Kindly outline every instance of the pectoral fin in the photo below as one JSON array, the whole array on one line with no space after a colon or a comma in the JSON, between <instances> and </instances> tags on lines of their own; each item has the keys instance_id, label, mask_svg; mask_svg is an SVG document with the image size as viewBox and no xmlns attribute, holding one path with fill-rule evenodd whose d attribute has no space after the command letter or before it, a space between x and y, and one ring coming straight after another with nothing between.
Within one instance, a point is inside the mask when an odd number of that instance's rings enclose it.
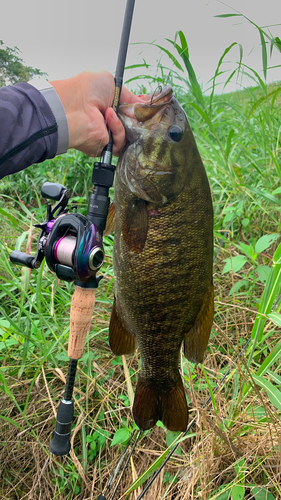
<instances>
[{"instance_id":1,"label":"pectoral fin","mask_svg":"<svg viewBox=\"0 0 281 500\"><path fill-rule=\"evenodd\" d=\"M141 253L144 247L146 241L148 228L148 215L147 204L145 200L134 198L129 202L125 211L125 215L122 226L122 231L124 240L128 247L135 253Z\"/></svg>"},{"instance_id":2,"label":"pectoral fin","mask_svg":"<svg viewBox=\"0 0 281 500\"><path fill-rule=\"evenodd\" d=\"M106 226L103 235L106 236L107 236L111 234L115 231L116 215L116 211L114 203L112 202L110 205L108 213L106 222Z\"/></svg>"},{"instance_id":3,"label":"pectoral fin","mask_svg":"<svg viewBox=\"0 0 281 500\"><path fill-rule=\"evenodd\" d=\"M206 293L204 301L200 311L197 316L194 325L187 325L187 330L184 337L184 352L185 356L189 361L197 363L202 362L205 351L207 347L213 321L214 309L214 292L213 285L211 285L208 292Z\"/></svg>"},{"instance_id":4,"label":"pectoral fin","mask_svg":"<svg viewBox=\"0 0 281 500\"><path fill-rule=\"evenodd\" d=\"M117 355L130 354L134 352L136 348L137 343L135 335L129 332L123 323L119 315L118 314L116 302L116 298L115 297L111 315L109 329L109 342L112 352Z\"/></svg>"}]
</instances>

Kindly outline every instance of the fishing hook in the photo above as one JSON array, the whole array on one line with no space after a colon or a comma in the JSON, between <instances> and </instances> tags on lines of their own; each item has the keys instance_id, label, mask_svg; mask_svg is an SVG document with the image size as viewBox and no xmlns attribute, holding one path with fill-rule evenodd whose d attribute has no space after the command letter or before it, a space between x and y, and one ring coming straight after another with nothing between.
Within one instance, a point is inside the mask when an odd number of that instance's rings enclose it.
<instances>
[{"instance_id":1,"label":"fishing hook","mask_svg":"<svg viewBox=\"0 0 281 500\"><path fill-rule=\"evenodd\" d=\"M152 95L150 105L154 104L153 103L153 99L155 95L155 94L159 88L160 90L159 94L160 93L162 92L162 86L160 85L158 85L156 89L154 91Z\"/></svg>"}]
</instances>

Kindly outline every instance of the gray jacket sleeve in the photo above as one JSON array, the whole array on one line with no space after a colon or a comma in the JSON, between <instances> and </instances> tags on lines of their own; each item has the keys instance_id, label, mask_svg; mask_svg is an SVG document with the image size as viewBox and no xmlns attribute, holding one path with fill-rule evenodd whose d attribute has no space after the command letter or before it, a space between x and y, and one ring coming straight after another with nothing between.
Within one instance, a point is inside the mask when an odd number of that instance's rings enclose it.
<instances>
[{"instance_id":1,"label":"gray jacket sleeve","mask_svg":"<svg viewBox=\"0 0 281 500\"><path fill-rule=\"evenodd\" d=\"M20 171L32 164L41 162L67 150L68 142L68 134L67 121L63 108L59 106L51 92L50 92L46 100L38 89L32 85L27 83L21 83L11 86L0 88L0 179L7 175ZM67 136L59 140L59 128L62 129L61 123L66 124ZM58 100L60 99L52 88Z\"/></svg>"}]
</instances>

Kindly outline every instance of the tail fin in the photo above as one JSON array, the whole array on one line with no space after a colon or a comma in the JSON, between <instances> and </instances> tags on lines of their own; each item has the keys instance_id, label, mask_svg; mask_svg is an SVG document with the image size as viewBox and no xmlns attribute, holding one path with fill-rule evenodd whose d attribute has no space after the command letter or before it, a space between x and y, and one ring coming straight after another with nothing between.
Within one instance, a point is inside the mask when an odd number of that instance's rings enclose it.
<instances>
[{"instance_id":1,"label":"tail fin","mask_svg":"<svg viewBox=\"0 0 281 500\"><path fill-rule=\"evenodd\" d=\"M140 377L137 385L133 409L133 415L136 423L141 430L147 430L153 427L159 419L170 431L185 431L188 424L188 409L182 381L179 374L179 380L166 390L160 390L152 386L145 378Z\"/></svg>"}]
</instances>

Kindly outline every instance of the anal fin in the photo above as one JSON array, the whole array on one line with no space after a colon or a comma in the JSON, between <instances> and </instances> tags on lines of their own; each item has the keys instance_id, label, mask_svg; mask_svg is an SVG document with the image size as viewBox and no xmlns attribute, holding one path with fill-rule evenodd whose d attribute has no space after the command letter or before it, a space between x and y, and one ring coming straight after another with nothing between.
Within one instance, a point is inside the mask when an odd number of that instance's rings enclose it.
<instances>
[{"instance_id":1,"label":"anal fin","mask_svg":"<svg viewBox=\"0 0 281 500\"><path fill-rule=\"evenodd\" d=\"M114 302L110 320L109 331L109 342L112 352L117 355L130 354L134 352L136 348L137 342L135 335L128 331L128 330L123 323L117 311L116 298L114 298Z\"/></svg>"},{"instance_id":2,"label":"anal fin","mask_svg":"<svg viewBox=\"0 0 281 500\"><path fill-rule=\"evenodd\" d=\"M202 362L208 343L213 320L214 310L214 289L212 284L205 296L203 304L196 318L194 325L187 325L187 330L184 337L184 353L186 358L190 361L196 363Z\"/></svg>"}]
</instances>

